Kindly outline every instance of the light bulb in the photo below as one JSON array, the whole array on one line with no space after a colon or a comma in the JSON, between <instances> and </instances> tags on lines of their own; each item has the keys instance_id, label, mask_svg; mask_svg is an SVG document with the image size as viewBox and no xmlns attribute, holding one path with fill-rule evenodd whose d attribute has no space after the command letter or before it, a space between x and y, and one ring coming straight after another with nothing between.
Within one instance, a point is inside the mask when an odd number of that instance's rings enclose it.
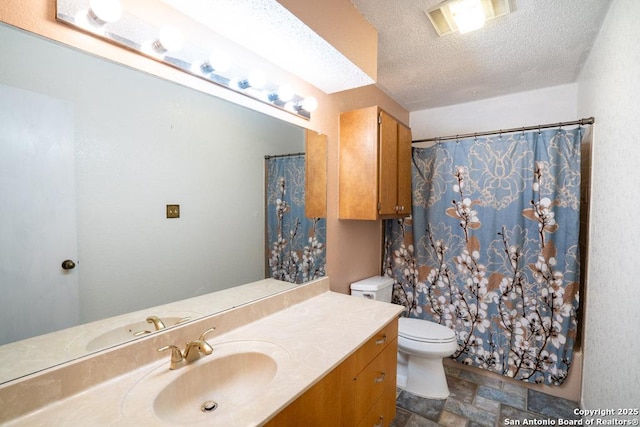
<instances>
[{"instance_id":1,"label":"light bulb","mask_svg":"<svg viewBox=\"0 0 640 427\"><path fill-rule=\"evenodd\" d=\"M480 0L457 0L449 3L449 9L457 26L460 33L462 34L481 28L487 20Z\"/></svg>"},{"instance_id":2,"label":"light bulb","mask_svg":"<svg viewBox=\"0 0 640 427\"><path fill-rule=\"evenodd\" d=\"M247 80L249 85L254 88L258 89L264 86L266 82L266 77L264 73L262 71L258 70L254 70L250 72Z\"/></svg>"},{"instance_id":3,"label":"light bulb","mask_svg":"<svg viewBox=\"0 0 640 427\"><path fill-rule=\"evenodd\" d=\"M164 53L168 51L176 51L180 50L183 46L184 42L184 37L180 29L173 27L169 26L165 26L160 29L158 39L154 45L154 47L159 53Z\"/></svg>"},{"instance_id":4,"label":"light bulb","mask_svg":"<svg viewBox=\"0 0 640 427\"><path fill-rule=\"evenodd\" d=\"M294 90L292 86L286 83L279 86L276 93L279 100L286 103L292 99L294 95Z\"/></svg>"},{"instance_id":5,"label":"light bulb","mask_svg":"<svg viewBox=\"0 0 640 427\"><path fill-rule=\"evenodd\" d=\"M90 21L96 25L101 26L107 23L114 22L120 19L122 16L123 11L122 6L119 0L90 0L90 7L87 13Z\"/></svg>"},{"instance_id":6,"label":"light bulb","mask_svg":"<svg viewBox=\"0 0 640 427\"><path fill-rule=\"evenodd\" d=\"M226 71L230 68L231 64L229 57L226 52L219 50L215 50L210 54L208 59L209 63L214 70L220 73L222 73Z\"/></svg>"},{"instance_id":7,"label":"light bulb","mask_svg":"<svg viewBox=\"0 0 640 427\"><path fill-rule=\"evenodd\" d=\"M313 112L317 109L318 105L316 98L311 96L312 97L307 97L302 100L300 104L300 107L304 110L308 112Z\"/></svg>"}]
</instances>

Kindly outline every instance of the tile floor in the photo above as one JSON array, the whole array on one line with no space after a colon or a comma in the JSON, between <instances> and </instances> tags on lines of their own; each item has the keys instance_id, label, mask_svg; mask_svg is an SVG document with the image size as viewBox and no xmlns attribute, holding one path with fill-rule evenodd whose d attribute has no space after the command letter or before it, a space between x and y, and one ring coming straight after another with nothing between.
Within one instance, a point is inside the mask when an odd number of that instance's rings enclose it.
<instances>
[{"instance_id":1,"label":"tile floor","mask_svg":"<svg viewBox=\"0 0 640 427\"><path fill-rule=\"evenodd\" d=\"M390 427L420 427L439 426L466 427L486 426L525 425L524 420L532 421L528 425L533 425L536 420L553 420L558 426L558 419L580 419L572 413L579 406L575 402L549 395L501 380L483 376L471 371L450 366L445 366L451 396L444 400L427 399L413 395L405 391L398 390L397 405L397 414Z\"/></svg>"}]
</instances>

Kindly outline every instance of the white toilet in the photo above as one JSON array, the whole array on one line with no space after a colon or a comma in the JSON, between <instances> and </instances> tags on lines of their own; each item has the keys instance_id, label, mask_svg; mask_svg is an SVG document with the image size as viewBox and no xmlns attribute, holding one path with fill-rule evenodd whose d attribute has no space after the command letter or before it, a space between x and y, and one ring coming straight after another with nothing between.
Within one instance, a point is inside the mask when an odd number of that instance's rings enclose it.
<instances>
[{"instance_id":1,"label":"white toilet","mask_svg":"<svg viewBox=\"0 0 640 427\"><path fill-rule=\"evenodd\" d=\"M399 318L398 345L397 386L419 396L435 399L444 399L450 395L443 367L443 358L450 356L457 350L457 342L454 331L442 325L422 319L408 318ZM351 284L351 295L387 302L391 302L393 287L393 279L380 276L375 276Z\"/></svg>"}]
</instances>

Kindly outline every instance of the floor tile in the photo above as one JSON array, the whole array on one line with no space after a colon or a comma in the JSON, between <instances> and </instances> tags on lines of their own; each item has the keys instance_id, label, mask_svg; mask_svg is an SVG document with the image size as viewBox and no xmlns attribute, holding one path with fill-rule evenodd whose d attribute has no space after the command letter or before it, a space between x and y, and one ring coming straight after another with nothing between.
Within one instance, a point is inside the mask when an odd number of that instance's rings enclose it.
<instances>
[{"instance_id":1,"label":"floor tile","mask_svg":"<svg viewBox=\"0 0 640 427\"><path fill-rule=\"evenodd\" d=\"M468 370L462 370L462 372L458 375L459 377L470 381L474 383L479 385L483 385L499 389L502 389L503 381Z\"/></svg>"},{"instance_id":2,"label":"floor tile","mask_svg":"<svg viewBox=\"0 0 640 427\"><path fill-rule=\"evenodd\" d=\"M484 410L492 413L493 414L498 414L500 409L500 402L491 399L476 395L473 404L477 407Z\"/></svg>"},{"instance_id":3,"label":"floor tile","mask_svg":"<svg viewBox=\"0 0 640 427\"><path fill-rule=\"evenodd\" d=\"M406 427L437 427L440 425L436 422L422 417L416 414L414 414L410 419Z\"/></svg>"},{"instance_id":4,"label":"floor tile","mask_svg":"<svg viewBox=\"0 0 640 427\"><path fill-rule=\"evenodd\" d=\"M442 411L438 424L442 426L451 427L467 427L468 423L468 419L459 415L453 413L445 410L446 411Z\"/></svg>"},{"instance_id":5,"label":"floor tile","mask_svg":"<svg viewBox=\"0 0 640 427\"><path fill-rule=\"evenodd\" d=\"M483 386L479 386L477 390L477 395L486 398L515 407L521 409L526 409L526 402L527 400L525 396L520 395L506 391L496 389L491 387Z\"/></svg>"},{"instance_id":6,"label":"floor tile","mask_svg":"<svg viewBox=\"0 0 640 427\"><path fill-rule=\"evenodd\" d=\"M389 427L406 427L407 424L410 418L412 417L413 413L398 407L396 409L396 415Z\"/></svg>"},{"instance_id":7,"label":"floor tile","mask_svg":"<svg viewBox=\"0 0 640 427\"><path fill-rule=\"evenodd\" d=\"M561 398L553 396L534 390L528 390L527 404L528 404L527 408L530 412L534 412L554 418L573 419L579 419L580 417L574 414L574 410L578 407L577 403Z\"/></svg>"},{"instance_id":8,"label":"floor tile","mask_svg":"<svg viewBox=\"0 0 640 427\"><path fill-rule=\"evenodd\" d=\"M436 400L423 398L412 394L403 390L397 400L397 405L402 408L408 410L425 418L435 421L439 420L440 413L445 404L446 400Z\"/></svg>"},{"instance_id":9,"label":"floor tile","mask_svg":"<svg viewBox=\"0 0 640 427\"><path fill-rule=\"evenodd\" d=\"M447 380L450 392L450 397L466 403L472 403L476 394L477 384L471 382L460 378L452 377L448 377Z\"/></svg>"},{"instance_id":10,"label":"floor tile","mask_svg":"<svg viewBox=\"0 0 640 427\"><path fill-rule=\"evenodd\" d=\"M494 426L497 416L497 415L476 407L472 405L452 399L447 399L446 403L444 406L444 410L454 413L468 419L472 420L480 425L490 427Z\"/></svg>"}]
</instances>

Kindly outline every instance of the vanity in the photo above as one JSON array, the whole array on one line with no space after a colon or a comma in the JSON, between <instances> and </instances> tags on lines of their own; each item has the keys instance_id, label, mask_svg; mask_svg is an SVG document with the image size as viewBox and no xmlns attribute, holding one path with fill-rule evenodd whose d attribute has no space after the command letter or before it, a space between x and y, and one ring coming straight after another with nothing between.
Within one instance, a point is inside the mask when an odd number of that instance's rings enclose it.
<instances>
[{"instance_id":1,"label":"vanity","mask_svg":"<svg viewBox=\"0 0 640 427\"><path fill-rule=\"evenodd\" d=\"M154 425L295 426L302 425L387 426L395 415L397 319L403 307L331 292L329 278L325 277L225 311L145 336L133 341L0 385L0 424L9 426L28 425ZM157 349L170 345L184 348L184 343L196 340L209 328L216 328L203 337L214 351L170 370L170 352Z\"/></svg>"}]
</instances>

